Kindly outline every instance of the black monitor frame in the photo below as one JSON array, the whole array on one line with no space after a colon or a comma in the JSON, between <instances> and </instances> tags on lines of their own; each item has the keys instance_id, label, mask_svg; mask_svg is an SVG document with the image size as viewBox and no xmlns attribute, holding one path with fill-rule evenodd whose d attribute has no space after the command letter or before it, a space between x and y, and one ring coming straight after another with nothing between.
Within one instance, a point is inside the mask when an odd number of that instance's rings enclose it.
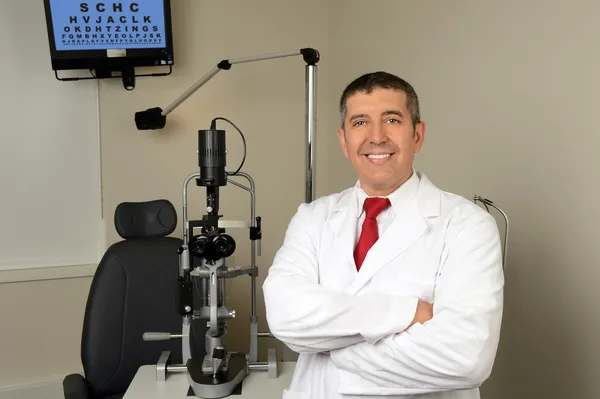
<instances>
[{"instance_id":1,"label":"black monitor frame","mask_svg":"<svg viewBox=\"0 0 600 399\"><path fill-rule=\"evenodd\" d=\"M50 0L44 0L45 12L50 54L51 65L57 79L64 81L86 79L100 79L120 76L112 76L112 72L121 72L122 78L132 79L136 76L165 76L171 74L174 58L171 7L171 0L163 0L166 48L126 49L126 55L122 57L109 57L106 50L89 50L57 51L50 5ZM135 75L134 67L153 67L156 66L165 66L170 68L168 73L154 73L139 75ZM88 77L62 78L58 76L58 71L66 71L68 70L91 70L93 76Z\"/></svg>"}]
</instances>

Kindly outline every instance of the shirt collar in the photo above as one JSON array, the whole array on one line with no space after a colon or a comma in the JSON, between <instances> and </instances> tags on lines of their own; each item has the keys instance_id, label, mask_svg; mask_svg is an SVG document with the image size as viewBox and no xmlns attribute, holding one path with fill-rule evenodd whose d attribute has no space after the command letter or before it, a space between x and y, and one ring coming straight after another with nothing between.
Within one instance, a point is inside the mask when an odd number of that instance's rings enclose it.
<instances>
[{"instance_id":1,"label":"shirt collar","mask_svg":"<svg viewBox=\"0 0 600 399\"><path fill-rule=\"evenodd\" d=\"M414 168L411 177L398 188L387 196L391 203L391 206L395 214L398 215L402 209L406 209L406 203L414 197L417 192L419 184L419 178ZM366 193L360 186L360 182L357 182L355 186L355 190L358 203L358 209L360 210L357 217L361 217L364 211L363 206L365 200L369 197Z\"/></svg>"}]
</instances>

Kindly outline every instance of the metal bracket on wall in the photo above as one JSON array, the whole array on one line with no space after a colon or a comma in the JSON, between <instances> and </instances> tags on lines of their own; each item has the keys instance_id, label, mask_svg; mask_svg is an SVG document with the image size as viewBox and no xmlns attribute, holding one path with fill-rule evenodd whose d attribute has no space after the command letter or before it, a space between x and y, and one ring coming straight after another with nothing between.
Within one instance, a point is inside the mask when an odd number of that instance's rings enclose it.
<instances>
[{"instance_id":1,"label":"metal bracket on wall","mask_svg":"<svg viewBox=\"0 0 600 399\"><path fill-rule=\"evenodd\" d=\"M506 262L508 237L509 227L509 221L506 213L499 207L490 200L474 194L473 201L475 203L479 202L483 203L489 214L490 209L489 208L490 206L494 208L499 211L502 215L505 221L504 245L503 246L503 269L506 269Z\"/></svg>"}]
</instances>

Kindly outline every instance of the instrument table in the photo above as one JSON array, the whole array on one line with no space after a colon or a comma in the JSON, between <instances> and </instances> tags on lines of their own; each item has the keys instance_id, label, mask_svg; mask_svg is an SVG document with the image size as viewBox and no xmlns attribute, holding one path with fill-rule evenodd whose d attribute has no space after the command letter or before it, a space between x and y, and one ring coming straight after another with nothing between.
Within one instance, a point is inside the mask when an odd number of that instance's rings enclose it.
<instances>
[{"instance_id":1,"label":"instrument table","mask_svg":"<svg viewBox=\"0 0 600 399\"><path fill-rule=\"evenodd\" d=\"M187 381L187 372L169 372L165 381L156 381L156 365L147 365L140 367L124 396L123 399L190 399L197 398L193 394ZM282 399L283 391L289 387L296 362L278 362L278 377L274 379L268 379L266 371L250 371L239 387L227 398L234 399Z\"/></svg>"}]
</instances>

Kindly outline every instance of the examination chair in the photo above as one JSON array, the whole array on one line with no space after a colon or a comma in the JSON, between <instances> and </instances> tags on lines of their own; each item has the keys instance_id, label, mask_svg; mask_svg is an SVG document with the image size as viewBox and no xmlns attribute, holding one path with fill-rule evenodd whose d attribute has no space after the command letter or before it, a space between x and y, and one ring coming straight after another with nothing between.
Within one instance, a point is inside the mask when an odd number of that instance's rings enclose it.
<instances>
[{"instance_id":1,"label":"examination chair","mask_svg":"<svg viewBox=\"0 0 600 399\"><path fill-rule=\"evenodd\" d=\"M177 223L177 214L172 204L165 199L145 202L130 202L118 204L114 216L114 224L117 232L123 240L111 245L104 255L93 278L84 315L81 349L81 358L84 374L70 374L63 379L64 399L113 399L122 398L140 366L157 363L163 350L171 351L171 362L179 364L182 360L181 339L144 342L142 337L145 332L168 332L181 335L182 319L176 310L177 280L179 272L178 248L183 244L179 238L167 237L175 230ZM204 344L196 346L195 342L204 342L191 337L192 355L204 353ZM193 331L191 335L203 336L203 331Z\"/></svg>"}]
</instances>

